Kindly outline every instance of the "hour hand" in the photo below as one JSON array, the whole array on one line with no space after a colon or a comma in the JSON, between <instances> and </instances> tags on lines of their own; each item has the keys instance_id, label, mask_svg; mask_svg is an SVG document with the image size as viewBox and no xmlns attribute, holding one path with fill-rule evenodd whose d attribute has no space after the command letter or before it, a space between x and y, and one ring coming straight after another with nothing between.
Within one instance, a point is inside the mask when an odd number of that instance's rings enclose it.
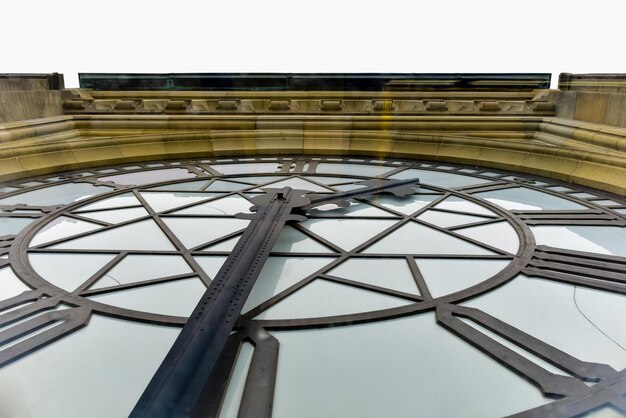
<instances>
[{"instance_id":1,"label":"hour hand","mask_svg":"<svg viewBox=\"0 0 626 418\"><path fill-rule=\"evenodd\" d=\"M364 192L368 189L367 194L385 193L389 193L400 197L410 195L416 193L415 189L419 184L419 178L416 178L404 180L397 180L376 178L354 183L356 184L365 186L367 189L356 189L357 192Z\"/></svg>"},{"instance_id":2,"label":"hour hand","mask_svg":"<svg viewBox=\"0 0 626 418\"><path fill-rule=\"evenodd\" d=\"M341 207L346 207L350 205L349 200L382 193L389 193L398 196L407 196L416 192L414 188L419 186L419 178L411 178L413 179L401 180L379 179L372 179L357 183L365 186L365 187L349 191L326 195L309 194L310 203L300 208L299 212L304 213L313 208L321 205L330 204L335 204Z\"/></svg>"}]
</instances>

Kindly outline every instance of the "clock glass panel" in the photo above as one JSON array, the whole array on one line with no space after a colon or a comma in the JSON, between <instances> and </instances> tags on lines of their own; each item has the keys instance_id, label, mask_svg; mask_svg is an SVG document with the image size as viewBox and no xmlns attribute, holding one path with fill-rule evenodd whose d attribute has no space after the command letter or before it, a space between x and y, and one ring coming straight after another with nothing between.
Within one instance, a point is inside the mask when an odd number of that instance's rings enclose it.
<instances>
[{"instance_id":1,"label":"clock glass panel","mask_svg":"<svg viewBox=\"0 0 626 418\"><path fill-rule=\"evenodd\" d=\"M490 169L418 161L315 157L224 158L133 164L72 172L0 185L0 416L19 417L128 416L194 309L252 221L255 198L285 187L312 198L356 191L376 182L416 179L411 194L378 193L314 207L301 219L286 222L247 298L229 340L231 356L225 355L223 375L211 377L215 389L207 397L206 415L227 417L262 410L276 417L410 417L415 415L448 417L551 416L621 416L626 413L626 201L619 196L551 180Z\"/></svg>"}]
</instances>

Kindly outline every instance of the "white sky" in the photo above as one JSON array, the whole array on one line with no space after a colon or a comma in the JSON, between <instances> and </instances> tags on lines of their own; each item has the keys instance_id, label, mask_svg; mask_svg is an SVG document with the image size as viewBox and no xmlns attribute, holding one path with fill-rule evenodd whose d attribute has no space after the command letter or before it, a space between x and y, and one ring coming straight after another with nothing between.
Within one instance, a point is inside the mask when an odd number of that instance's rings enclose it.
<instances>
[{"instance_id":1,"label":"white sky","mask_svg":"<svg viewBox=\"0 0 626 418\"><path fill-rule=\"evenodd\" d=\"M0 8L0 72L59 72L64 73L67 87L78 87L77 72L553 72L553 87L560 72L626 72L626 0L527 0L521 1L487 0L372 1L368 0L264 1L119 0L91 1L58 0L38 1L5 1Z\"/></svg>"}]
</instances>

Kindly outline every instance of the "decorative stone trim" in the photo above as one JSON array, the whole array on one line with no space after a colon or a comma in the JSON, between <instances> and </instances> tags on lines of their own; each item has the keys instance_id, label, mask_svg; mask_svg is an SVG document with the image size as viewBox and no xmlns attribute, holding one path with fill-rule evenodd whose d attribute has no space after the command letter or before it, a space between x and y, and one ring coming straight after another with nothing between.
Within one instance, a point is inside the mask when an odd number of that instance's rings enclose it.
<instances>
[{"instance_id":1,"label":"decorative stone trim","mask_svg":"<svg viewBox=\"0 0 626 418\"><path fill-rule=\"evenodd\" d=\"M435 114L431 116L349 115L235 115L227 113L223 115L76 115L0 125L0 181L45 174L72 169L93 167L128 162L208 156L267 155L357 155L412 158L452 162L504 169L540 175L626 195L626 130L550 117L484 116L457 116Z\"/></svg>"},{"instance_id":2,"label":"decorative stone trim","mask_svg":"<svg viewBox=\"0 0 626 418\"><path fill-rule=\"evenodd\" d=\"M447 97L437 94L430 97L421 94L412 98L401 95L385 95L390 97L369 97L361 95L348 95L342 98L335 95L312 97L277 97L270 95L244 95L222 98L204 95L178 93L173 97L163 97L155 98L151 95L143 95L139 92L131 92L125 97L116 92L95 92L93 97L89 91L81 91L80 96L74 94L67 96L63 103L63 109L66 114L193 114L220 114L224 113L251 114L278 113L305 114L329 113L346 114L374 114L381 113L397 115L425 115L433 112L464 115L497 114L554 116L556 110L555 101L541 97L505 97L495 100L487 96L484 100L474 97Z\"/></svg>"}]
</instances>

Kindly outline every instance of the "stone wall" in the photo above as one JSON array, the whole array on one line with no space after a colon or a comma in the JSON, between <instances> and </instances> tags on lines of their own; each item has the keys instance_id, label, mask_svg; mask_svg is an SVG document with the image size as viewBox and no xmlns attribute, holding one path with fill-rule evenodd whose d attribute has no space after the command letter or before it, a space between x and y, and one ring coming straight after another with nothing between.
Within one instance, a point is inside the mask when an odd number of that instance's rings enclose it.
<instances>
[{"instance_id":1,"label":"stone wall","mask_svg":"<svg viewBox=\"0 0 626 418\"><path fill-rule=\"evenodd\" d=\"M42 74L24 74L0 73L0 92L7 91L43 90L62 90L64 87L64 79L63 74L56 73Z\"/></svg>"},{"instance_id":2,"label":"stone wall","mask_svg":"<svg viewBox=\"0 0 626 418\"><path fill-rule=\"evenodd\" d=\"M62 108L61 90L64 86L63 75L56 73L50 74L0 74L0 123L41 118L60 115L63 113Z\"/></svg>"},{"instance_id":3,"label":"stone wall","mask_svg":"<svg viewBox=\"0 0 626 418\"><path fill-rule=\"evenodd\" d=\"M47 174L67 170L131 162L211 156L275 155L365 155L378 158L393 157L449 162L504 169L543 176L626 195L626 147L625 94L618 92L538 90L486 91L312 91L139 91L69 89L49 90L0 91L0 181Z\"/></svg>"},{"instance_id":4,"label":"stone wall","mask_svg":"<svg viewBox=\"0 0 626 418\"><path fill-rule=\"evenodd\" d=\"M571 74L565 73L560 75L559 82L559 91L556 97L556 116L564 118L621 127L626 127L626 74Z\"/></svg>"},{"instance_id":5,"label":"stone wall","mask_svg":"<svg viewBox=\"0 0 626 418\"><path fill-rule=\"evenodd\" d=\"M62 108L61 90L33 90L31 91L0 91L0 123L42 118L60 115L63 113Z\"/></svg>"}]
</instances>

